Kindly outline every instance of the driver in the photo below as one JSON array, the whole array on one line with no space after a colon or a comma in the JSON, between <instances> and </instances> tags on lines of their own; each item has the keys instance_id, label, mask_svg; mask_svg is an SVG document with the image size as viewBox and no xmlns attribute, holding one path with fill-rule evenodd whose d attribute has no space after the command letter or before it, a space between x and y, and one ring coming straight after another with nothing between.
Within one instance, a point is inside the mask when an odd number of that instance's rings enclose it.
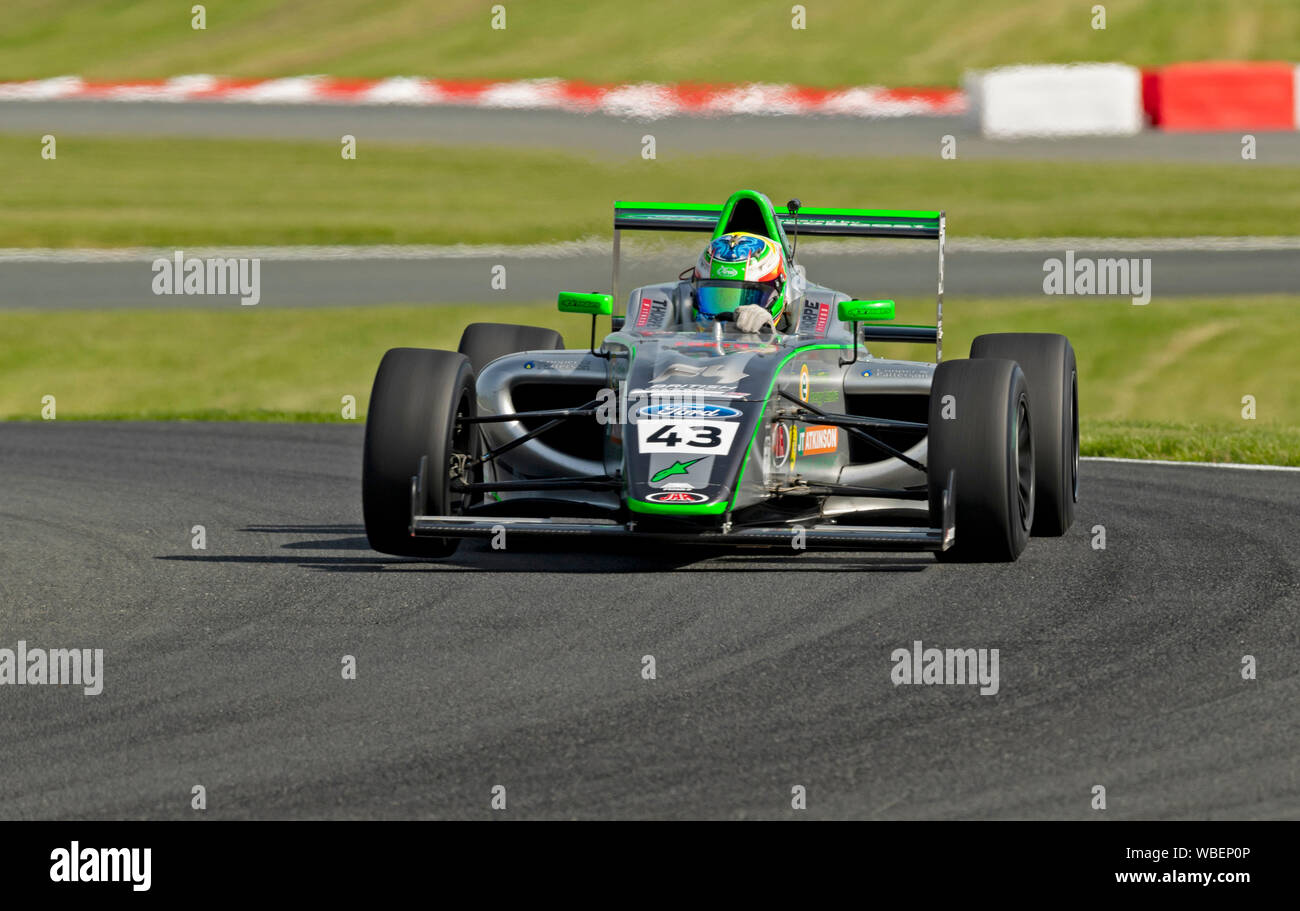
<instances>
[{"instance_id":1,"label":"driver","mask_svg":"<svg viewBox=\"0 0 1300 911\"><path fill-rule=\"evenodd\" d=\"M730 313L741 333L757 333L765 326L777 330L776 321L784 316L788 281L785 259L781 246L769 238L750 233L734 232L713 239L702 254L694 270L692 284L696 322L700 325L711 323L724 313Z\"/></svg>"}]
</instances>

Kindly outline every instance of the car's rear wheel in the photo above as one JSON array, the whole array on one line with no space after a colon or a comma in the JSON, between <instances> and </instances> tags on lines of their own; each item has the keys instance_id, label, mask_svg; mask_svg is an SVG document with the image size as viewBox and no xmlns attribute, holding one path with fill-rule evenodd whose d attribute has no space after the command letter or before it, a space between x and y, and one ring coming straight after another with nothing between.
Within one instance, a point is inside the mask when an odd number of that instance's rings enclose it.
<instances>
[{"instance_id":1,"label":"car's rear wheel","mask_svg":"<svg viewBox=\"0 0 1300 911\"><path fill-rule=\"evenodd\" d=\"M1050 333L998 333L978 336L971 345L971 359L997 358L1017 361L1025 375L1033 417L1036 470L1035 518L1031 534L1038 536L1061 536L1072 526L1078 496L1079 460L1078 375L1074 350L1066 336Z\"/></svg>"},{"instance_id":2,"label":"car's rear wheel","mask_svg":"<svg viewBox=\"0 0 1300 911\"><path fill-rule=\"evenodd\" d=\"M505 355L536 350L558 350L564 348L563 336L558 331L544 328L509 324L485 323L473 323L465 328L457 351L468 357L476 375L489 363Z\"/></svg>"},{"instance_id":3,"label":"car's rear wheel","mask_svg":"<svg viewBox=\"0 0 1300 911\"><path fill-rule=\"evenodd\" d=\"M474 426L459 419L475 415L474 374L468 358L458 353L428 349L396 348L387 351L376 373L367 415L363 460L363 512L367 537L373 549L398 556L439 557L452 554L460 539L415 538L409 534L412 477L425 470L421 482L425 500L416 506L426 515L456 515L470 503L470 495L451 491L452 481L473 479L476 474L470 465L479 451Z\"/></svg>"},{"instance_id":4,"label":"car's rear wheel","mask_svg":"<svg viewBox=\"0 0 1300 911\"><path fill-rule=\"evenodd\" d=\"M927 468L932 521L937 525L942 522L944 489L951 474L954 479L955 544L937 555L943 561L1015 561L1026 546L1034 518L1035 467L1030 402L1025 376L1017 364L1006 359L946 360L935 369L930 400Z\"/></svg>"}]
</instances>

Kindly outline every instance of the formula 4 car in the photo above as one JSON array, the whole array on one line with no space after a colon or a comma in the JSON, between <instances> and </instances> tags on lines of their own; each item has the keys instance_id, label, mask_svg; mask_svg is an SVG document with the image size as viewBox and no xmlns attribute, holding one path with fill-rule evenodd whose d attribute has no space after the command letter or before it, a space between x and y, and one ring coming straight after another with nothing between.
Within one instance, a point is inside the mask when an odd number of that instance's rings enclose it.
<instances>
[{"instance_id":1,"label":"formula 4 car","mask_svg":"<svg viewBox=\"0 0 1300 911\"><path fill-rule=\"evenodd\" d=\"M594 537L716 545L935 552L941 560L1012 561L1025 549L1029 535L1060 536L1071 526L1078 493L1077 370L1072 346L1061 334L986 334L974 340L969 359L942 360L944 212L802 208L794 199L780 212L760 193L742 189L721 206L615 203L613 293L560 293L559 310L592 315L590 345L569 350L555 330L483 322L466 327L458 352L409 348L390 349L380 363L370 399L364 446L363 501L366 534L375 550L401 556L448 557L466 537L563 536L578 546ZM807 281L793 265L799 237L806 236L925 238L938 241L938 291L935 326L893 325L894 301L860 299ZM617 314L620 233L647 230L706 232L712 246L693 276L631 290L626 311ZM934 343L936 364L875 357L867 342ZM717 288L756 260L772 282ZM764 322L757 331L740 332L745 299ZM597 318L610 317L611 331L597 344Z\"/></svg>"}]
</instances>

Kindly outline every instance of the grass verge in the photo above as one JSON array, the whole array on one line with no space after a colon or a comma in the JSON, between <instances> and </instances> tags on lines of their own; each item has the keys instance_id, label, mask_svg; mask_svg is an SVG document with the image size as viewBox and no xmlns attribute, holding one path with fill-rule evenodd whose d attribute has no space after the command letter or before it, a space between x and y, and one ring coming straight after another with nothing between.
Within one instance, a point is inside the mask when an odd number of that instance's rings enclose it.
<instances>
[{"instance_id":1,"label":"grass verge","mask_svg":"<svg viewBox=\"0 0 1300 911\"><path fill-rule=\"evenodd\" d=\"M401 346L456 348L463 325L475 321L524 323L559 328L571 346L586 342L587 319L558 313L546 305L446 305L400 305L364 308L11 312L0 314L0 419L39 420L44 396L55 395L57 419L342 421L343 396L355 396L358 422L363 420L373 373L385 349ZM947 357L963 356L974 336L987 331L1059 331L1071 337L1079 359L1083 448L1085 455L1300 464L1300 390L1291 353L1300 345L1295 296L1240 299L1157 299L1146 308L1108 299L1066 304L1057 301L992 299L950 302L945 327ZM909 300L900 304L900 322L925 320L930 303ZM930 348L897 346L886 353L921 359L933 357ZM1253 396L1256 420L1243 419L1244 396Z\"/></svg>"},{"instance_id":2,"label":"grass verge","mask_svg":"<svg viewBox=\"0 0 1300 911\"><path fill-rule=\"evenodd\" d=\"M58 136L57 159L43 160L38 136L0 136L0 247L186 247L200 245L529 243L609 235L615 199L721 203L736 187L757 187L776 201L798 196L809 205L947 210L951 237L1293 235L1300 202L1300 168L1164 163L895 159L862 160L805 156L675 158L663 149L658 161L639 158L641 127L630 130L626 158L598 159L545 150L363 144L355 160L342 160L338 143L248 140L164 139Z\"/></svg>"},{"instance_id":3,"label":"grass verge","mask_svg":"<svg viewBox=\"0 0 1300 911\"><path fill-rule=\"evenodd\" d=\"M652 12L632 10L619 0L560 3L527 0L505 3L504 28L493 28L493 3L483 0L238 0L207 4L206 28L193 29L191 5L162 0L79 0L73 3L44 0L7 0L0 28L0 80L76 74L99 79L157 78L201 71L249 77L326 73L344 76L418 75L490 79L558 76L598 82L654 81L789 82L808 84L956 85L964 68L1023 62L1118 60L1140 65L1209 58L1294 59L1300 12L1291 0L1113 0L1105 5L1105 29L1094 28L1093 4L1068 0L902 0L821 0L806 7L805 28L796 28L791 3L766 0L741 7L716 0L658 0Z\"/></svg>"}]
</instances>

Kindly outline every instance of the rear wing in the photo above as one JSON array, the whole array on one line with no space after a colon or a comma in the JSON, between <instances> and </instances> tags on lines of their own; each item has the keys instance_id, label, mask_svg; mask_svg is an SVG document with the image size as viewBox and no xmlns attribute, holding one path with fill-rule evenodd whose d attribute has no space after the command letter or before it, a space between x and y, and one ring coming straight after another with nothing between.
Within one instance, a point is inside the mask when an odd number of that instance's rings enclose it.
<instances>
[{"instance_id":1,"label":"rear wing","mask_svg":"<svg viewBox=\"0 0 1300 911\"><path fill-rule=\"evenodd\" d=\"M827 209L800 208L797 216L775 210L774 215L785 230L799 234L846 237L908 238L938 239L943 232L944 212L935 211ZM615 230L644 230L712 232L723 210L723 206L630 202L615 202Z\"/></svg>"},{"instance_id":2,"label":"rear wing","mask_svg":"<svg viewBox=\"0 0 1300 911\"><path fill-rule=\"evenodd\" d=\"M907 327L908 333L897 333L898 327L865 328L862 335L866 340L932 342L936 345L936 363L942 359L942 314L946 217L944 211L800 208L797 214L778 211L774 205L771 211L781 229L796 236L902 238L938 240L938 275L935 327ZM618 287L621 231L714 232L725 206L621 201L615 203L614 219L612 293L616 302L621 300Z\"/></svg>"}]
</instances>

